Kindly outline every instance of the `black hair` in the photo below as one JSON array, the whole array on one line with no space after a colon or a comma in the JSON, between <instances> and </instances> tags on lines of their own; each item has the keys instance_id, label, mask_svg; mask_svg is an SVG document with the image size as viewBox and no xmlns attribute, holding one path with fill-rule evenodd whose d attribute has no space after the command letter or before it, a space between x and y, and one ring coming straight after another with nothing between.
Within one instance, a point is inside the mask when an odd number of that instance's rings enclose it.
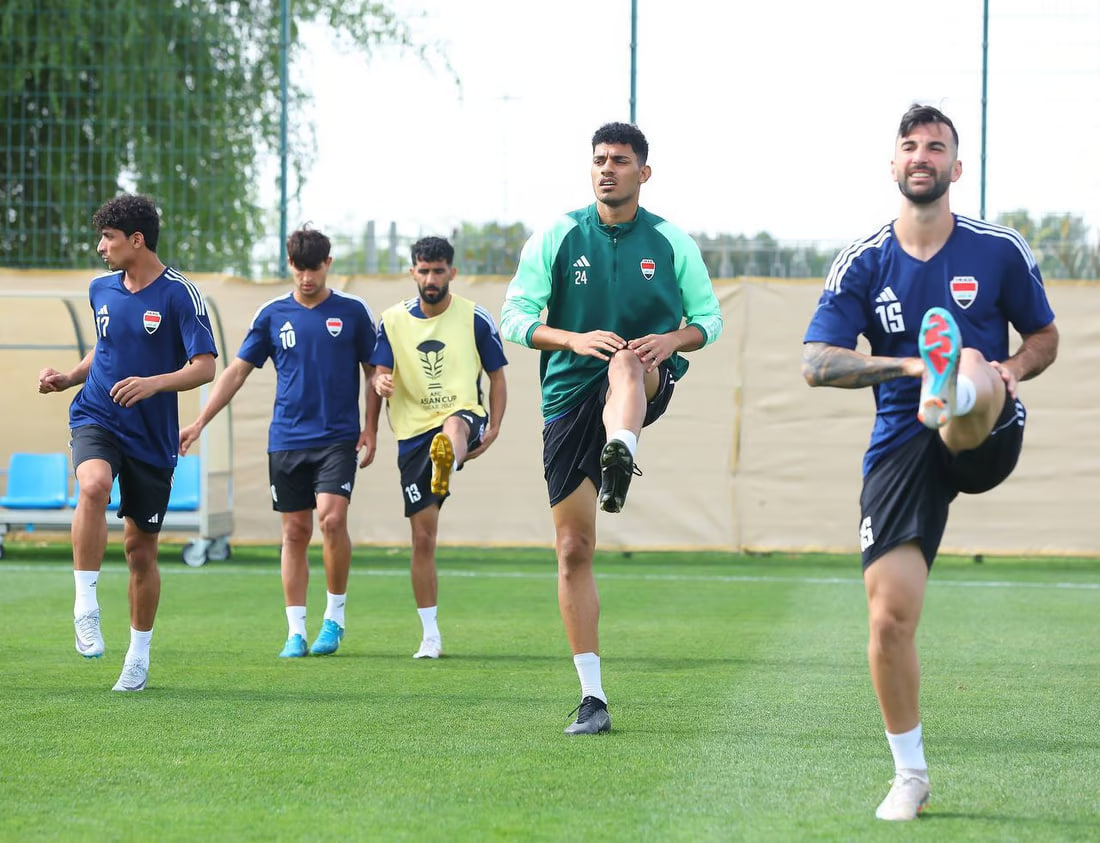
<instances>
[{"instance_id":1,"label":"black hair","mask_svg":"<svg viewBox=\"0 0 1100 843\"><path fill-rule=\"evenodd\" d=\"M411 248L411 258L414 265L419 261L431 262L444 261L449 265L453 264L454 254L454 248L447 239L435 236L427 236L416 241Z\"/></svg>"},{"instance_id":2,"label":"black hair","mask_svg":"<svg viewBox=\"0 0 1100 843\"><path fill-rule=\"evenodd\" d=\"M645 136L637 126L633 124L620 122L609 122L597 129L592 138L593 151L598 144L629 144L638 158L639 166L644 166L647 160L649 147Z\"/></svg>"},{"instance_id":3,"label":"black hair","mask_svg":"<svg viewBox=\"0 0 1100 843\"><path fill-rule=\"evenodd\" d=\"M291 233L286 242L288 260L296 268L300 270L317 270L330 255L331 243L328 237L321 232L310 228L308 222L302 228Z\"/></svg>"},{"instance_id":4,"label":"black hair","mask_svg":"<svg viewBox=\"0 0 1100 843\"><path fill-rule=\"evenodd\" d=\"M957 150L959 143L959 136L952 121L941 111L933 107L914 103L905 113L902 118L899 127L897 137L902 138L908 136L917 126L933 124L943 124L950 129Z\"/></svg>"},{"instance_id":5,"label":"black hair","mask_svg":"<svg viewBox=\"0 0 1100 843\"><path fill-rule=\"evenodd\" d=\"M105 203L93 214L92 225L99 233L108 228L121 230L128 237L137 232L142 233L147 248L155 253L159 237L160 220L155 204L151 198L142 195L124 194L115 197Z\"/></svg>"}]
</instances>

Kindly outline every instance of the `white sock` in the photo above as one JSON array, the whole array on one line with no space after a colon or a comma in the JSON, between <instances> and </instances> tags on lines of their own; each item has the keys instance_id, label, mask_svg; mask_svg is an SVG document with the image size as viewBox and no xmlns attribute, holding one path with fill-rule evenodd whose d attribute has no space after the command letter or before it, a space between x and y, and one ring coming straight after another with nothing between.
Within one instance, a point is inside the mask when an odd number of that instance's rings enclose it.
<instances>
[{"instance_id":1,"label":"white sock","mask_svg":"<svg viewBox=\"0 0 1100 843\"><path fill-rule=\"evenodd\" d=\"M961 374L957 377L954 416L961 416L970 412L973 408L976 401L976 388L974 382L967 376Z\"/></svg>"},{"instance_id":2,"label":"white sock","mask_svg":"<svg viewBox=\"0 0 1100 843\"><path fill-rule=\"evenodd\" d=\"M638 444L638 438L632 431L624 429L616 431L608 436L608 441L613 440L617 440L623 443L627 448L633 459L636 455Z\"/></svg>"},{"instance_id":3,"label":"white sock","mask_svg":"<svg viewBox=\"0 0 1100 843\"><path fill-rule=\"evenodd\" d=\"M288 623L288 637L299 635L306 638L306 606L286 606L286 615Z\"/></svg>"},{"instance_id":4,"label":"white sock","mask_svg":"<svg viewBox=\"0 0 1100 843\"><path fill-rule=\"evenodd\" d=\"M574 655L573 659L581 685L581 697L594 696L606 703L608 699L602 688L600 658L596 653L589 652Z\"/></svg>"},{"instance_id":5,"label":"white sock","mask_svg":"<svg viewBox=\"0 0 1100 843\"><path fill-rule=\"evenodd\" d=\"M126 660L139 659L148 661L149 657L152 634L152 629L147 631L140 631L132 627L130 628L130 645L126 655Z\"/></svg>"},{"instance_id":6,"label":"white sock","mask_svg":"<svg viewBox=\"0 0 1100 843\"><path fill-rule=\"evenodd\" d=\"M345 625L345 614L346 594L334 594L330 592L326 592L327 596L327 604L324 618L334 620L342 629Z\"/></svg>"},{"instance_id":7,"label":"white sock","mask_svg":"<svg viewBox=\"0 0 1100 843\"><path fill-rule=\"evenodd\" d=\"M99 576L99 571L74 570L75 589L74 618L93 611L99 608L96 589Z\"/></svg>"},{"instance_id":8,"label":"white sock","mask_svg":"<svg viewBox=\"0 0 1100 843\"><path fill-rule=\"evenodd\" d=\"M892 734L887 731L886 735L895 763L895 768L897 772L905 771L923 773L927 776L927 764L924 753L922 737L922 726L919 722L915 728L907 732L899 734Z\"/></svg>"},{"instance_id":9,"label":"white sock","mask_svg":"<svg viewBox=\"0 0 1100 843\"><path fill-rule=\"evenodd\" d=\"M437 622L437 606L431 606L433 607L419 608L417 610L421 620L423 629L423 638L434 638L441 641L441 637Z\"/></svg>"}]
</instances>

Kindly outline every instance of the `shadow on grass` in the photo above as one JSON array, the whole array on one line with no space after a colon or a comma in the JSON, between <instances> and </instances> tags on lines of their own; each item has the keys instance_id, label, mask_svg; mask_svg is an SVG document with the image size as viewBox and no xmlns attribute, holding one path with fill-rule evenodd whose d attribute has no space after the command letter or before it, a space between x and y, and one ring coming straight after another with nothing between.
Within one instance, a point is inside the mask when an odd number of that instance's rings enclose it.
<instances>
[{"instance_id":1,"label":"shadow on grass","mask_svg":"<svg viewBox=\"0 0 1100 843\"><path fill-rule=\"evenodd\" d=\"M921 814L918 823L922 825L940 820L961 820L998 826L1004 824L1011 824L1016 830L1030 825L1035 828L1036 839L1042 839L1047 828L1052 825L1065 827L1086 829L1095 831L1097 827L1096 820L1072 819L1053 815L1031 816L1022 816L1006 814L986 814L957 811L938 811L930 808ZM1013 839L1026 839L1029 835L1025 832L1013 835Z\"/></svg>"}]
</instances>

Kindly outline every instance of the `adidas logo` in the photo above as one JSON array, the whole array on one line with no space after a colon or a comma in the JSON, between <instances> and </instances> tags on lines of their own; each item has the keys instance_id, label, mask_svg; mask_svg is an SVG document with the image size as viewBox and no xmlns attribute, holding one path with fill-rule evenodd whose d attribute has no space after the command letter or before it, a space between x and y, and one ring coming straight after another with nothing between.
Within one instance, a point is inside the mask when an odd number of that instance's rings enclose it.
<instances>
[{"instance_id":1,"label":"adidas logo","mask_svg":"<svg viewBox=\"0 0 1100 843\"><path fill-rule=\"evenodd\" d=\"M879 295L875 300L875 303L884 303L898 301L897 297L890 287L888 285Z\"/></svg>"},{"instance_id":2,"label":"adidas logo","mask_svg":"<svg viewBox=\"0 0 1100 843\"><path fill-rule=\"evenodd\" d=\"M99 308L96 315L108 315L108 309L106 303Z\"/></svg>"},{"instance_id":3,"label":"adidas logo","mask_svg":"<svg viewBox=\"0 0 1100 843\"><path fill-rule=\"evenodd\" d=\"M280 331L284 331L293 330L293 327L289 320L281 326Z\"/></svg>"},{"instance_id":4,"label":"adidas logo","mask_svg":"<svg viewBox=\"0 0 1100 843\"><path fill-rule=\"evenodd\" d=\"M339 487L350 494L352 491L352 486L350 482L346 482Z\"/></svg>"},{"instance_id":5,"label":"adidas logo","mask_svg":"<svg viewBox=\"0 0 1100 843\"><path fill-rule=\"evenodd\" d=\"M153 516L148 519L148 523L151 524L157 524L159 521L159 517L156 513Z\"/></svg>"},{"instance_id":6,"label":"adidas logo","mask_svg":"<svg viewBox=\"0 0 1100 843\"><path fill-rule=\"evenodd\" d=\"M573 262L574 267L582 268L586 268L592 266L586 256L582 255L580 258Z\"/></svg>"}]
</instances>

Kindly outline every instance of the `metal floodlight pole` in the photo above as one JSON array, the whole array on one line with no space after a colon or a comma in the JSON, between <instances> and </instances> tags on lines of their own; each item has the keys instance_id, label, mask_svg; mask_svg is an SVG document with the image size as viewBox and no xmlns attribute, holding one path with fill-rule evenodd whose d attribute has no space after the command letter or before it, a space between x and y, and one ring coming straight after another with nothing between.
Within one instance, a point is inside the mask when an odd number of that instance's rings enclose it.
<instances>
[{"instance_id":1,"label":"metal floodlight pole","mask_svg":"<svg viewBox=\"0 0 1100 843\"><path fill-rule=\"evenodd\" d=\"M631 0L631 28L630 51L630 90L629 111L631 123L636 123L636 80L637 64L636 60L637 46L637 0Z\"/></svg>"},{"instance_id":2,"label":"metal floodlight pole","mask_svg":"<svg viewBox=\"0 0 1100 843\"><path fill-rule=\"evenodd\" d=\"M983 0L982 66L981 121L980 178L980 205L979 214L982 219L986 219L986 156L987 122L988 61L988 32L989 10L988 0Z\"/></svg>"},{"instance_id":3,"label":"metal floodlight pole","mask_svg":"<svg viewBox=\"0 0 1100 843\"><path fill-rule=\"evenodd\" d=\"M280 277L286 277L288 273L287 253L284 247L287 237L288 167L288 71L290 32L290 0L281 0L280 80L280 103L281 107L280 122L280 201L279 205L280 221L280 238L277 246L279 257L278 270Z\"/></svg>"}]
</instances>

